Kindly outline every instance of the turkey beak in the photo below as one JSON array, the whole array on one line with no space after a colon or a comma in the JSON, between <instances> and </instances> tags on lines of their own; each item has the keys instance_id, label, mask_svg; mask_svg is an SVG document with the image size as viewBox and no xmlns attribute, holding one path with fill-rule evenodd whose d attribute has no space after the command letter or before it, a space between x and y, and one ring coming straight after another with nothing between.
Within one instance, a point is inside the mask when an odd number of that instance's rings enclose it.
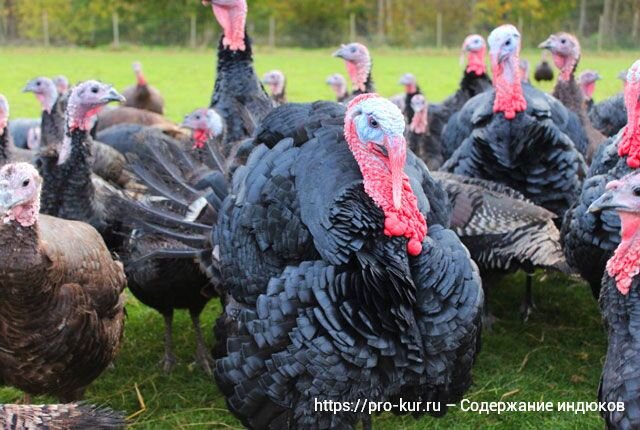
<instances>
[{"instance_id":1,"label":"turkey beak","mask_svg":"<svg viewBox=\"0 0 640 430\"><path fill-rule=\"evenodd\" d=\"M35 89L35 84L33 81L29 81L22 90L23 93L34 92L35 92L36 88Z\"/></svg>"},{"instance_id":2,"label":"turkey beak","mask_svg":"<svg viewBox=\"0 0 640 430\"><path fill-rule=\"evenodd\" d=\"M597 213L606 210L621 210L623 211L631 209L629 205L623 201L619 188L622 184L618 181L611 181L607 186L607 191L603 194L589 206L588 211L591 213Z\"/></svg>"},{"instance_id":3,"label":"turkey beak","mask_svg":"<svg viewBox=\"0 0 640 430\"><path fill-rule=\"evenodd\" d=\"M543 49L551 50L552 49L554 45L553 40L554 40L553 36L551 36L548 38L543 42L538 45L538 48Z\"/></svg>"},{"instance_id":4,"label":"turkey beak","mask_svg":"<svg viewBox=\"0 0 640 430\"><path fill-rule=\"evenodd\" d=\"M406 162L406 139L402 136L394 136L390 137L385 137L384 145L385 145L388 155L390 166L391 174L393 205L396 210L400 210L402 202L403 178L405 162Z\"/></svg>"},{"instance_id":5,"label":"turkey beak","mask_svg":"<svg viewBox=\"0 0 640 430\"><path fill-rule=\"evenodd\" d=\"M10 192L8 182L2 181L0 184L0 213L5 213L23 202L23 199L16 198L14 194Z\"/></svg>"},{"instance_id":6,"label":"turkey beak","mask_svg":"<svg viewBox=\"0 0 640 430\"><path fill-rule=\"evenodd\" d=\"M333 58L334 57L345 59L346 53L346 45L342 45L339 49L332 54Z\"/></svg>"},{"instance_id":7,"label":"turkey beak","mask_svg":"<svg viewBox=\"0 0 640 430\"><path fill-rule=\"evenodd\" d=\"M113 101L124 102L126 101L125 97L121 95L118 91L113 88L110 88L107 93L102 99L103 103L108 103Z\"/></svg>"}]
</instances>

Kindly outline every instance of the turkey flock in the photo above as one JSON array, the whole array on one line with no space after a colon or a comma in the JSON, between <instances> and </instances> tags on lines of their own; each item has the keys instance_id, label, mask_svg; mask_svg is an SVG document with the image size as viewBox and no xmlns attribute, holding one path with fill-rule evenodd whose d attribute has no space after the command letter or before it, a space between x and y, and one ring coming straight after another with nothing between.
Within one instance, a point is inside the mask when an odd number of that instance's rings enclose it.
<instances>
[{"instance_id":1,"label":"turkey flock","mask_svg":"<svg viewBox=\"0 0 640 430\"><path fill-rule=\"evenodd\" d=\"M140 63L133 63L136 83L121 92L102 82L90 79L71 86L65 77L32 77L22 91L34 94L42 110L41 118L9 120L9 100L0 95L0 369L0 382L24 391L25 403L0 405L1 428L124 428L127 422L119 412L81 402L87 386L116 361L126 328L126 290L164 317L164 353L159 364L166 373L174 370L173 312L188 309L196 339L195 357L201 371L214 378L231 411L248 429L331 429L372 428L372 418L365 409L337 413L313 410L316 401L420 401L434 406L415 415L441 416L463 397L472 384L472 369L480 351L482 330L490 330L494 320L486 301L498 276L520 270L527 275L520 311L525 322L535 310L533 276L536 269L585 278L599 303L610 342L596 399L605 402L625 402L625 412L602 412L608 429L640 428L640 347L635 337L640 316L640 60L627 69L623 93L596 104L591 97L600 75L592 69L575 76L582 52L577 37L561 31L538 45L551 55L558 79L551 95L529 83L529 64L520 59L521 34L513 25L501 25L485 37L470 34L461 45L467 62L458 89L441 103L431 103L411 72L399 78L405 92L388 100L375 93L373 58L363 43L344 44L332 55L344 61L351 86L339 72L327 78L337 101L287 102L285 74L276 69L259 78L254 69L251 37L246 33L247 0L206 0L221 28L214 90L208 106L194 110L178 125L163 117L164 101L159 90L148 83ZM212 298L222 304L214 329L216 344L208 347L199 317ZM546 59L535 70L535 80L552 79L554 72ZM59 400L60 404L32 405L30 396L46 394Z\"/></svg>"}]
</instances>

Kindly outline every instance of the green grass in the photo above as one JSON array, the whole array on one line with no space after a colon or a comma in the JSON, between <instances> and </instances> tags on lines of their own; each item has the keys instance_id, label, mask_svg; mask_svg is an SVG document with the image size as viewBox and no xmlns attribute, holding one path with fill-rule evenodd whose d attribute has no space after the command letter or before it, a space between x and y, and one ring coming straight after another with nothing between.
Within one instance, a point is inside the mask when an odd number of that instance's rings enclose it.
<instances>
[{"instance_id":1,"label":"green grass","mask_svg":"<svg viewBox=\"0 0 640 430\"><path fill-rule=\"evenodd\" d=\"M483 335L483 348L474 371L474 384L465 397L480 401L594 401L606 346L598 308L585 284L562 277L537 275L534 292L538 309L527 324L521 324L518 309L525 288L522 274L505 277L493 288L490 303L493 312L499 319L492 333ZM106 371L88 390L87 401L112 406L133 416L133 427L143 429L199 428L239 428L239 424L227 411L222 397L211 380L192 364L195 344L189 318L184 312L178 312L175 325L175 347L180 363L170 376L162 374L158 366L162 351L163 324L160 315L129 297L125 339L115 369ZM113 83L119 88L131 83L130 62L143 60L148 81L161 89L166 99L168 116L177 120L196 107L206 105L212 86L214 63L213 52L149 49L119 51L68 49L5 48L0 50L3 67L0 91L9 97L14 118L40 115L35 99L31 95L19 93L28 78L38 75L67 74L73 81L95 77ZM453 409L444 419L436 420L427 417L417 420L385 414L375 418L373 425L386 430L436 428L477 429L548 428L565 429L602 428L602 423L597 414L549 413L510 413L483 415ZM373 52L376 83L381 94L391 95L401 91L396 79L406 71L414 71L431 101L439 101L454 91L461 73L456 52L398 51L387 49ZM343 63L329 56L331 50L306 51L289 49L272 51L259 49L256 54L256 68L260 74L272 68L281 68L288 76L290 100L303 101L333 97L323 80L329 73L344 72ZM615 76L636 59L631 53L615 53L604 56L585 53L582 66L599 70L605 78L599 85L595 97L600 99L618 92L622 86ZM217 303L211 303L202 314L209 342L213 342L210 328L220 309ZM0 402L17 402L23 394L10 388L0 389ZM525 54L534 65L539 53L532 51ZM35 398L39 402L52 401L48 398Z\"/></svg>"}]
</instances>

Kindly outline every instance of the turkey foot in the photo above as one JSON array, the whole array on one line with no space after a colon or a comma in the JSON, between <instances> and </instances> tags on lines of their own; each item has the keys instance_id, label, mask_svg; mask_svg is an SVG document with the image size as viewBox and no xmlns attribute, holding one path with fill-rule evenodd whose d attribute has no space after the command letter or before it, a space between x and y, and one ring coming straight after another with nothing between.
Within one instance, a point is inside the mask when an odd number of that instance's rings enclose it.
<instances>
[{"instance_id":1,"label":"turkey foot","mask_svg":"<svg viewBox=\"0 0 640 430\"><path fill-rule=\"evenodd\" d=\"M176 364L177 360L173 352L172 335L172 330L173 310L171 310L167 313L163 314L165 323L164 346L165 350L163 358L160 362L160 365L165 373L171 373Z\"/></svg>"},{"instance_id":2,"label":"turkey foot","mask_svg":"<svg viewBox=\"0 0 640 430\"><path fill-rule=\"evenodd\" d=\"M536 307L533 301L532 290L532 285L533 273L526 273L526 285L525 296L522 304L520 310L522 319L525 324L531 315L536 309Z\"/></svg>"},{"instance_id":3,"label":"turkey foot","mask_svg":"<svg viewBox=\"0 0 640 430\"><path fill-rule=\"evenodd\" d=\"M209 377L213 375L212 369L214 364L213 359L206 346L202 332L199 316L199 312L194 311L190 311L192 321L196 337L196 342L197 346L196 351L196 362Z\"/></svg>"}]
</instances>

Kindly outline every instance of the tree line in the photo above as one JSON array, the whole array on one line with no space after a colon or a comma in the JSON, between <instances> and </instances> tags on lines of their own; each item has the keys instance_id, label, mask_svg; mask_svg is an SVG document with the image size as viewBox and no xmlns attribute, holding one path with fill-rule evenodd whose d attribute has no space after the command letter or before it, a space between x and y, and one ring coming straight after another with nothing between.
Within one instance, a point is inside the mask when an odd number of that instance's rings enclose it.
<instances>
[{"instance_id":1,"label":"tree line","mask_svg":"<svg viewBox=\"0 0 640 430\"><path fill-rule=\"evenodd\" d=\"M523 42L531 47L551 33L560 29L577 33L585 46L592 48L635 48L639 40L640 0L336 0L249 0L248 29L259 44L311 47L332 46L354 37L372 44L412 47L459 46L465 35L471 32L486 34L498 24L510 22L520 27L525 37ZM209 8L203 7L199 0L112 0L105 2L90 0L0 0L0 39L3 43L46 44L93 46L113 44L116 32L119 42L141 45L210 45L219 31Z\"/></svg>"}]
</instances>

